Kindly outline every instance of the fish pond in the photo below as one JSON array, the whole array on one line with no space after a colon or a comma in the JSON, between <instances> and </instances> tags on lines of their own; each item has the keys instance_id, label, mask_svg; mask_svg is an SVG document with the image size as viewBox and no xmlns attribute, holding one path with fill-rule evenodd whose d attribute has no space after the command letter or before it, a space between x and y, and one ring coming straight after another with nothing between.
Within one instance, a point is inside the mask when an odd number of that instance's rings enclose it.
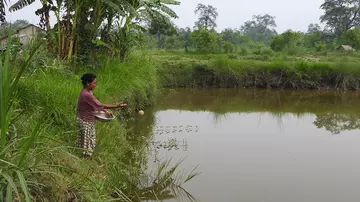
<instances>
[{"instance_id":1,"label":"fish pond","mask_svg":"<svg viewBox=\"0 0 360 202\"><path fill-rule=\"evenodd\" d=\"M264 90L254 89L188 89L165 89L158 95L156 105L152 108L145 110L145 115L137 117L133 124L135 133L150 134L149 147L149 167L155 167L158 163L171 159L172 163L182 162L179 167L185 171L191 171L195 168L200 174L184 185L188 198L174 198L167 196L162 198L160 193L158 200L169 201L185 201L193 199L206 202L216 202L220 201L233 202L355 202L360 198L360 121L360 94L353 92L325 91Z\"/></svg>"}]
</instances>

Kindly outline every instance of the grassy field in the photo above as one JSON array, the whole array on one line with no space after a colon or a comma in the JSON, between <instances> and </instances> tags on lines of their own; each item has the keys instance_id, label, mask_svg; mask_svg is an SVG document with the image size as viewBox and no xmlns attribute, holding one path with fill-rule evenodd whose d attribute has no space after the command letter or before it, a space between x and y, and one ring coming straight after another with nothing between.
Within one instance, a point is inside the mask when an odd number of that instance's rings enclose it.
<instances>
[{"instance_id":1,"label":"grassy field","mask_svg":"<svg viewBox=\"0 0 360 202\"><path fill-rule=\"evenodd\" d=\"M360 69L358 65L360 60L356 55L345 55L337 54L326 56L316 56L312 55L299 57L279 55L280 56L273 56L268 59L261 59L265 55L254 55L243 58L239 56L227 55L203 55L180 53L179 52L169 53L158 52L152 57L161 65L158 69L158 73L161 83L166 87L227 87L264 88L319 89L358 90L360 87ZM255 58L260 56L260 59Z\"/></svg>"}]
</instances>

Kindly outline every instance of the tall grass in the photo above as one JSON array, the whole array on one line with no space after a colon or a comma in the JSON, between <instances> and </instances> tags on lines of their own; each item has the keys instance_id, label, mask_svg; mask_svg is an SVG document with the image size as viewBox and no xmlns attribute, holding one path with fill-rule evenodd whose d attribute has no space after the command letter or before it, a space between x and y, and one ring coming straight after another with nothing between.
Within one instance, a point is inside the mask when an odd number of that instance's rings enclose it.
<instances>
[{"instance_id":1,"label":"tall grass","mask_svg":"<svg viewBox=\"0 0 360 202\"><path fill-rule=\"evenodd\" d=\"M92 72L97 75L98 87L94 92L95 96L105 103L114 103L123 100L129 103L129 107L121 110L113 110L114 114L120 117L125 116L132 116L136 111L152 104L157 86L156 66L147 57L135 56L125 63L106 57L100 57L103 61L97 61L98 66L81 64L77 66L49 57L44 57L45 53L41 52L34 55L32 60L25 60L27 65L32 67L25 70L19 67L13 69L21 70L23 75L18 80L16 91L16 96L7 96L8 102L1 102L2 115L9 102L13 104L13 113L7 113L7 119L2 119L2 127L7 129L1 131L7 142L0 154L0 173L1 197L10 201L14 199L37 201L137 201L144 191L144 187L140 187L141 180L148 175L144 171L147 155L146 150L148 135L134 136L132 131L128 129L123 121L114 121L110 123L97 123L97 147L93 160L78 159L76 145L78 130L76 123L76 109L77 99L82 87L80 77L84 72ZM2 85L1 98L8 94L11 73L8 67L0 70L9 74L2 74ZM170 166L162 171L174 170L171 176L177 172ZM14 61L24 61L21 57ZM9 59L7 63L12 64Z\"/></svg>"},{"instance_id":2,"label":"tall grass","mask_svg":"<svg viewBox=\"0 0 360 202\"><path fill-rule=\"evenodd\" d=\"M34 55L39 46L37 45L30 51L29 55L23 63L19 64L9 62L12 60L16 60L18 49L12 46L11 30L10 29L5 53L1 55L0 68L0 147L0 200L5 201L13 201L14 199L21 200L30 201L30 192L28 186L28 182L24 177L30 167L24 163L28 160L31 145L33 144L39 132L39 128L40 124L39 123L31 133L24 137L15 137L12 135L16 134L16 129L13 124L14 120L14 97L18 91L18 83L20 78L29 64L33 55ZM15 152L11 152L14 146L17 147L16 143L21 141L22 143ZM17 73L13 72L13 68L17 70ZM11 125L14 130L10 130ZM15 65L19 65L16 68ZM14 155L9 155L11 153Z\"/></svg>"},{"instance_id":3,"label":"tall grass","mask_svg":"<svg viewBox=\"0 0 360 202\"><path fill-rule=\"evenodd\" d=\"M218 56L209 60L183 58L174 60L173 58L157 58L161 65L158 71L161 81L165 87L247 87L270 88L284 88L307 89L328 89L351 90L356 90L360 89L360 70L357 66L357 63L345 62L315 62L300 60L284 60L262 61L252 60L230 59L222 56Z\"/></svg>"}]
</instances>

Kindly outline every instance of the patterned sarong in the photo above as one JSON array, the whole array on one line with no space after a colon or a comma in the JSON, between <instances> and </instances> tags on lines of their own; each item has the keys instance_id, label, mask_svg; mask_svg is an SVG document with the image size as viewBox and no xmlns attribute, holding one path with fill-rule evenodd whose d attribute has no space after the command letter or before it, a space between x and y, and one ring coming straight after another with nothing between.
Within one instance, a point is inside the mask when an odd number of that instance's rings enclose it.
<instances>
[{"instance_id":1,"label":"patterned sarong","mask_svg":"<svg viewBox=\"0 0 360 202\"><path fill-rule=\"evenodd\" d=\"M80 132L79 130L78 146L79 148L85 150L81 153L85 156L91 156L96 146L96 122L89 121L85 121L79 118L77 118L77 123L78 121Z\"/></svg>"}]
</instances>

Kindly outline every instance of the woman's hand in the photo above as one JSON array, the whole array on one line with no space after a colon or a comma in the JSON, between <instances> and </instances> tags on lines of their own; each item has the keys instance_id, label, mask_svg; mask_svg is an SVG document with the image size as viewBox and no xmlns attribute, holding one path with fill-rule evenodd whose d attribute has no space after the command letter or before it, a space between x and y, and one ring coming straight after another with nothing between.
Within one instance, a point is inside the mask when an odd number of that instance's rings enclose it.
<instances>
[{"instance_id":1,"label":"woman's hand","mask_svg":"<svg viewBox=\"0 0 360 202\"><path fill-rule=\"evenodd\" d=\"M118 107L124 107L129 106L125 103L123 102L119 102L121 103L117 104Z\"/></svg>"},{"instance_id":2,"label":"woman's hand","mask_svg":"<svg viewBox=\"0 0 360 202\"><path fill-rule=\"evenodd\" d=\"M104 110L105 113L107 118L108 118L112 117L112 113L106 110Z\"/></svg>"}]
</instances>

